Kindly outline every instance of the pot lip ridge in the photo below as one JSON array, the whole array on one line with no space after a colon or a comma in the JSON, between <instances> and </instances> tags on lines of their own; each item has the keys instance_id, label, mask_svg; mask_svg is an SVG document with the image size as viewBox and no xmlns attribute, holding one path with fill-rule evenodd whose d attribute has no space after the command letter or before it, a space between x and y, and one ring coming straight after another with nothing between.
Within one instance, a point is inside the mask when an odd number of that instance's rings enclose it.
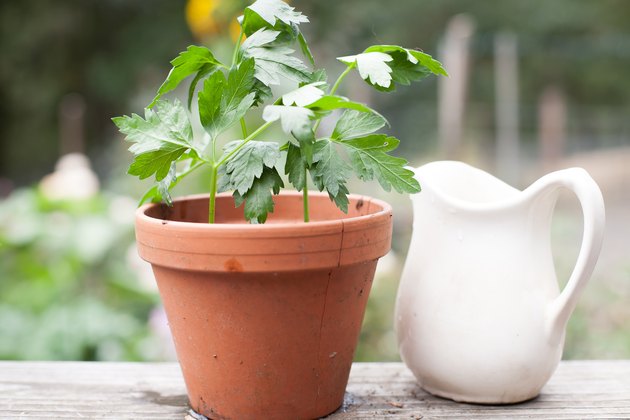
<instances>
[{"instance_id":1,"label":"pot lip ridge","mask_svg":"<svg viewBox=\"0 0 630 420\"><path fill-rule=\"evenodd\" d=\"M299 271L315 269L327 269L355 264L377 259L386 254L391 249L392 221L392 207L386 202L361 195L350 195L351 205L365 215L304 223L295 219L295 207L286 220L277 219L272 223L251 225L245 222L212 224L192 221L187 222L166 220L144 214L156 204L145 205L137 209L135 227L138 248L141 258L155 265L176 269L208 272L227 272L236 271L250 273ZM281 193L289 206L301 206L302 194L297 192ZM207 193L180 198L176 201L195 200L207 200ZM329 201L328 193L310 195L320 200ZM231 194L220 195L223 200L232 199ZM336 217L334 213L327 213L331 217Z\"/></svg>"},{"instance_id":2,"label":"pot lip ridge","mask_svg":"<svg viewBox=\"0 0 630 420\"><path fill-rule=\"evenodd\" d=\"M161 203L148 203L141 206L137 209L135 214L136 222L163 230L169 230L186 231L190 230L199 231L204 231L227 234L246 231L251 234L262 233L274 233L281 234L291 232L293 236L297 231L302 231L306 234L312 234L316 231L324 231L353 228L374 221L370 219L390 218L392 214L392 208L390 204L382 200L360 194L348 194L349 200L362 200L367 205L375 204L380 210L366 215L326 220L309 221L308 223L291 221L260 224L240 223L219 223L215 224L166 220L146 215L147 210ZM173 202L189 201L208 197L208 194L195 194L176 198ZM301 192L289 190L280 192L279 196L292 197L303 197ZM326 192L309 192L309 198L320 197L330 198ZM231 197L231 193L219 193L216 198Z\"/></svg>"}]
</instances>

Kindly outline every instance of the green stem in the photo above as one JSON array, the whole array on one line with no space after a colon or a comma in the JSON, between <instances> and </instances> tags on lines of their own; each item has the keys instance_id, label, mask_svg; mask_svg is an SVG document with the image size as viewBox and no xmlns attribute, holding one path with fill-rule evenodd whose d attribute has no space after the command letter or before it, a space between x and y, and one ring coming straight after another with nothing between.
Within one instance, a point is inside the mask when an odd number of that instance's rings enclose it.
<instances>
[{"instance_id":1,"label":"green stem","mask_svg":"<svg viewBox=\"0 0 630 420\"><path fill-rule=\"evenodd\" d=\"M329 93L329 95L333 95L337 90L340 84L345 77L354 69L355 65L356 64L351 64L353 65L348 66L340 75L334 84Z\"/></svg>"},{"instance_id":2,"label":"green stem","mask_svg":"<svg viewBox=\"0 0 630 420\"><path fill-rule=\"evenodd\" d=\"M304 218L304 222L306 223L310 221L309 210L308 186L308 169L306 165L304 167L305 180L303 190L303 200Z\"/></svg>"},{"instance_id":3,"label":"green stem","mask_svg":"<svg viewBox=\"0 0 630 420\"><path fill-rule=\"evenodd\" d=\"M196 163L192 165L185 171L179 174L177 174L177 176L175 180L171 185L169 188L170 189L174 187L183 179L198 168L208 163L207 159L201 161Z\"/></svg>"},{"instance_id":4,"label":"green stem","mask_svg":"<svg viewBox=\"0 0 630 420\"><path fill-rule=\"evenodd\" d=\"M218 166L212 166L210 176L210 190L209 203L208 222L212 225L215 221L216 201L216 197L218 182L217 176L218 170Z\"/></svg>"},{"instance_id":5,"label":"green stem","mask_svg":"<svg viewBox=\"0 0 630 420\"><path fill-rule=\"evenodd\" d=\"M244 34L243 29L241 26L240 34L233 53L232 62L232 68L237 62L238 58L238 54L243 38Z\"/></svg>"},{"instance_id":6,"label":"green stem","mask_svg":"<svg viewBox=\"0 0 630 420\"><path fill-rule=\"evenodd\" d=\"M269 127L274 121L269 121L262 125L256 130L244 139L244 140L239 146L234 149L227 155L220 160L215 166L217 168L224 164L243 147L247 143L255 138Z\"/></svg>"},{"instance_id":7,"label":"green stem","mask_svg":"<svg viewBox=\"0 0 630 420\"><path fill-rule=\"evenodd\" d=\"M304 218L304 222L309 222L309 211L308 188L308 169L305 165L304 172L305 170L305 184L303 190L303 198ZM344 78L350 73L355 66L355 64L352 64L345 69L340 75L330 90L328 95L332 95L336 92ZM313 129L313 133L316 134L320 124L322 120L320 119L315 122Z\"/></svg>"},{"instance_id":8,"label":"green stem","mask_svg":"<svg viewBox=\"0 0 630 420\"><path fill-rule=\"evenodd\" d=\"M255 131L245 138L241 144L218 162L211 163L210 184L209 209L208 214L208 221L212 224L215 220L215 216L216 196L218 184L218 168L224 164L248 142L256 137L270 126L273 122L273 120L262 125Z\"/></svg>"},{"instance_id":9,"label":"green stem","mask_svg":"<svg viewBox=\"0 0 630 420\"><path fill-rule=\"evenodd\" d=\"M333 95L336 92L344 78L354 69L355 65L356 64L351 64L353 65L348 66L340 75L332 87L329 92L329 95ZM318 128L321 123L321 119L320 119L315 122L313 129L313 132L316 134Z\"/></svg>"},{"instance_id":10,"label":"green stem","mask_svg":"<svg viewBox=\"0 0 630 420\"><path fill-rule=\"evenodd\" d=\"M240 121L240 123L242 131L243 138L247 138L247 130L246 123L244 118L241 118Z\"/></svg>"}]
</instances>

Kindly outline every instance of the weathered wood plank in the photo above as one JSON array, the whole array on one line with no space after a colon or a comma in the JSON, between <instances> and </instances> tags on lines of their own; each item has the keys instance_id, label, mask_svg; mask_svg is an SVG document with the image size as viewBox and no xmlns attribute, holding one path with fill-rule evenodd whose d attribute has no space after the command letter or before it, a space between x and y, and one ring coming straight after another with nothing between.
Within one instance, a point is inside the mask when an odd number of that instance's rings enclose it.
<instances>
[{"instance_id":1,"label":"weathered wood plank","mask_svg":"<svg viewBox=\"0 0 630 420\"><path fill-rule=\"evenodd\" d=\"M537 399L522 404L507 406L487 406L456 403L429 395L419 388L410 372L402 364L394 363L354 364L344 406L327 419L384 418L412 419L453 418L553 418L557 419L572 418L630 418L630 361L563 361L555 375ZM0 419L36 418L43 419L172 419L183 420L188 410L185 389L179 367L175 364L50 362L0 362Z\"/></svg>"},{"instance_id":2,"label":"weathered wood plank","mask_svg":"<svg viewBox=\"0 0 630 420\"><path fill-rule=\"evenodd\" d=\"M410 372L402 364L361 364L353 366L346 404L333 418L339 419L379 417L386 416L392 418L467 418L471 419L480 418L572 418L576 419L597 418L630 418L630 361L566 361L561 363L557 371L538 398L522 404L503 406L488 406L456 403L430 395L419 388Z\"/></svg>"}]
</instances>

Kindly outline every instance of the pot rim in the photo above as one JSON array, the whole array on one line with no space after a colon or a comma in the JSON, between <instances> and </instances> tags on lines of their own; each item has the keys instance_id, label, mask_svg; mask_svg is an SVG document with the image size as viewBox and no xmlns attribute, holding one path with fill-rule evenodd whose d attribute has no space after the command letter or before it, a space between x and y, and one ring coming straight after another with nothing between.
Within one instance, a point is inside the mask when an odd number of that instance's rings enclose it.
<instances>
[{"instance_id":1,"label":"pot rim","mask_svg":"<svg viewBox=\"0 0 630 420\"><path fill-rule=\"evenodd\" d=\"M313 269L322 269L360 263L380 258L390 250L392 230L392 208L388 203L363 195L350 195L351 204L366 215L308 222L298 221L292 218L265 224L231 223L219 223L215 224L166 220L145 214L157 204L150 204L140 207L136 214L136 238L140 256L153 264L187 270L225 272L233 271L254 272L274 272ZM301 205L302 194L297 192L284 192L281 196L294 206ZM207 200L207 193L179 198L178 202L189 200ZM333 206L327 194L314 194L310 197L327 201L326 205ZM220 195L223 200L232 199L230 193Z\"/></svg>"},{"instance_id":2,"label":"pot rim","mask_svg":"<svg viewBox=\"0 0 630 420\"><path fill-rule=\"evenodd\" d=\"M315 229L325 231L336 230L343 226L346 229L358 224L364 224L367 219L385 217L389 217L392 213L392 208L390 204L382 200L365 195L355 194L348 194L349 199L363 200L366 205L374 204L381 208L378 211L361 216L304 222L277 222L260 224L240 223L208 223L177 221L168 220L164 224L164 219L152 217L146 214L147 210L162 204L158 203L148 203L143 205L136 210L136 219L141 219L143 223L166 230L172 229L179 230L211 231L215 233L240 233L244 230L255 235L258 232L267 234L274 233L280 234L291 230L291 236L296 236L296 233L312 234ZM195 200L209 197L206 193L183 196L174 199L172 203ZM287 191L281 191L279 195L291 197L302 196L301 192L291 190ZM322 197L329 199L328 194L323 192L309 192L309 198ZM217 194L217 198L231 198L231 192Z\"/></svg>"}]
</instances>

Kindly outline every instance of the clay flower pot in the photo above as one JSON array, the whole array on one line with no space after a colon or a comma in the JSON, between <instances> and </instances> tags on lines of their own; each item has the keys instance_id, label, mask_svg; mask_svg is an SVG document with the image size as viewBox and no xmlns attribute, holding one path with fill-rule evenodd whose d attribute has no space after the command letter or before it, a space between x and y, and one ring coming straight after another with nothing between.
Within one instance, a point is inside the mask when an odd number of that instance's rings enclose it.
<instances>
[{"instance_id":1,"label":"clay flower pot","mask_svg":"<svg viewBox=\"0 0 630 420\"><path fill-rule=\"evenodd\" d=\"M152 265L168 318L192 408L209 418L260 419L314 418L331 413L341 406L377 261L390 250L392 229L391 207L384 202L366 197L351 195L348 215L338 210L325 194L310 194L311 223L302 223L302 194L288 192L275 197L275 210L264 225L245 224L242 207L235 210L232 196L222 194L217 197L217 224L207 224L207 196L194 196L175 201L173 208L158 204L145 205L137 211L136 232L140 256Z\"/></svg>"}]
</instances>

